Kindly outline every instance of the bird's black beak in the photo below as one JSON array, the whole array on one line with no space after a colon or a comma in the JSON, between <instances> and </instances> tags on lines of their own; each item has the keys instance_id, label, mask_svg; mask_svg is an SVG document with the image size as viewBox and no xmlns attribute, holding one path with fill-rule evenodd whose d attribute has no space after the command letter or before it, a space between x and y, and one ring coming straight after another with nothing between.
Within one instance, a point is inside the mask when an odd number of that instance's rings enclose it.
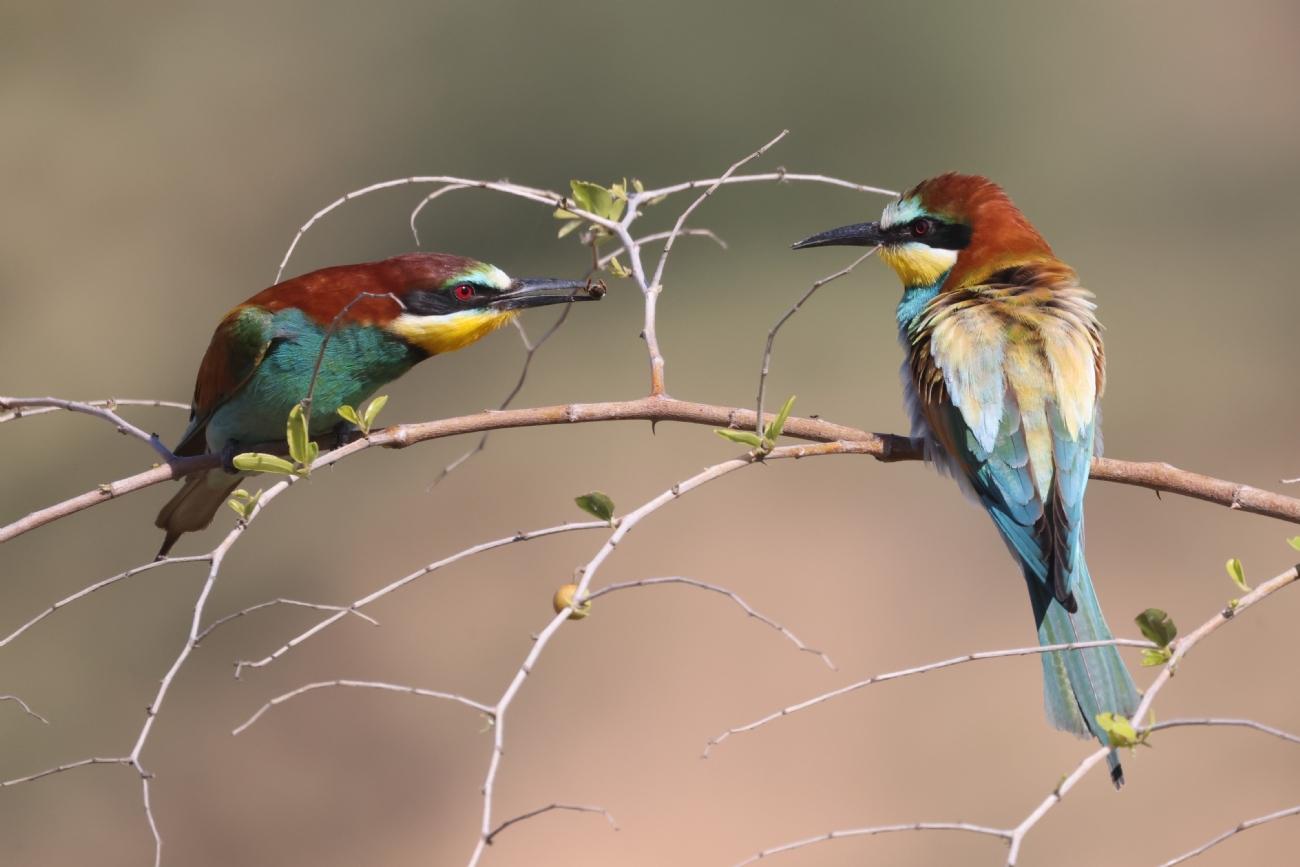
<instances>
[{"instance_id":1,"label":"bird's black beak","mask_svg":"<svg viewBox=\"0 0 1300 867\"><path fill-rule=\"evenodd\" d=\"M825 246L863 246L874 247L882 244L886 241L878 221L851 225L823 232L792 245L794 250Z\"/></svg>"},{"instance_id":2,"label":"bird's black beak","mask_svg":"<svg viewBox=\"0 0 1300 867\"><path fill-rule=\"evenodd\" d=\"M498 310L518 310L554 304L590 300L599 300L606 292L606 288L602 282L569 281L546 278L520 278L512 281L508 290L492 299L489 306Z\"/></svg>"}]
</instances>

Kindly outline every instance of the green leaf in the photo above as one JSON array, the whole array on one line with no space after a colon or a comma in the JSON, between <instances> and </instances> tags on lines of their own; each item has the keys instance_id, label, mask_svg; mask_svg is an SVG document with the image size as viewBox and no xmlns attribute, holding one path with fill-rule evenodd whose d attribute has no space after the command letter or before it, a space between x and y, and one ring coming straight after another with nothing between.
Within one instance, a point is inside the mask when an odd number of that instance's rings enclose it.
<instances>
[{"instance_id":1,"label":"green leaf","mask_svg":"<svg viewBox=\"0 0 1300 867\"><path fill-rule=\"evenodd\" d=\"M296 470L293 464L273 455L258 453L248 453L235 456L233 463L237 469L248 472L267 472L287 474L295 474Z\"/></svg>"},{"instance_id":2,"label":"green leaf","mask_svg":"<svg viewBox=\"0 0 1300 867\"><path fill-rule=\"evenodd\" d=\"M1135 621L1146 638L1156 644L1162 649L1167 648L1177 635L1177 627L1164 611L1156 608L1149 608L1135 618Z\"/></svg>"},{"instance_id":3,"label":"green leaf","mask_svg":"<svg viewBox=\"0 0 1300 867\"><path fill-rule=\"evenodd\" d=\"M562 238L580 227L583 223L578 219L574 219L561 228L557 234L557 238Z\"/></svg>"},{"instance_id":4,"label":"green leaf","mask_svg":"<svg viewBox=\"0 0 1300 867\"><path fill-rule=\"evenodd\" d=\"M1142 667L1149 667L1162 665L1168 661L1172 655L1170 651L1166 648L1160 649L1147 649L1143 651L1142 662Z\"/></svg>"},{"instance_id":5,"label":"green leaf","mask_svg":"<svg viewBox=\"0 0 1300 867\"><path fill-rule=\"evenodd\" d=\"M287 438L291 457L300 464L306 466L310 464L308 457L308 446L310 439L302 405L297 403L290 412L287 427Z\"/></svg>"},{"instance_id":6,"label":"green leaf","mask_svg":"<svg viewBox=\"0 0 1300 867\"><path fill-rule=\"evenodd\" d=\"M1250 588L1247 584L1244 575L1244 569L1239 559L1233 558L1226 562L1226 569L1231 579L1245 592L1250 592Z\"/></svg>"},{"instance_id":7,"label":"green leaf","mask_svg":"<svg viewBox=\"0 0 1300 867\"><path fill-rule=\"evenodd\" d=\"M602 492L594 491L575 498L575 503L583 510L603 521L612 522L615 506L611 498Z\"/></svg>"},{"instance_id":8,"label":"green leaf","mask_svg":"<svg viewBox=\"0 0 1300 867\"><path fill-rule=\"evenodd\" d=\"M1108 735L1110 746L1115 747L1133 747L1142 742L1130 722L1124 718L1108 712L1096 716L1097 723Z\"/></svg>"},{"instance_id":9,"label":"green leaf","mask_svg":"<svg viewBox=\"0 0 1300 867\"><path fill-rule=\"evenodd\" d=\"M338 408L337 413L343 419L361 429L362 424L354 408L347 405Z\"/></svg>"},{"instance_id":10,"label":"green leaf","mask_svg":"<svg viewBox=\"0 0 1300 867\"><path fill-rule=\"evenodd\" d=\"M767 427L765 433L765 439L773 443L782 432L791 410L793 404L795 400L795 396L791 396L774 419Z\"/></svg>"},{"instance_id":11,"label":"green leaf","mask_svg":"<svg viewBox=\"0 0 1300 867\"><path fill-rule=\"evenodd\" d=\"M374 398L369 405L366 410L364 418L364 432L369 433L375 419L379 413L384 407L389 399L387 395Z\"/></svg>"},{"instance_id":12,"label":"green leaf","mask_svg":"<svg viewBox=\"0 0 1300 867\"><path fill-rule=\"evenodd\" d=\"M631 276L631 271L623 267L616 256L611 258L606 267L613 276L617 278L625 278Z\"/></svg>"},{"instance_id":13,"label":"green leaf","mask_svg":"<svg viewBox=\"0 0 1300 867\"><path fill-rule=\"evenodd\" d=\"M564 209L558 209L553 212L553 218L568 220L580 220L581 218L576 214Z\"/></svg>"},{"instance_id":14,"label":"green leaf","mask_svg":"<svg viewBox=\"0 0 1300 867\"><path fill-rule=\"evenodd\" d=\"M612 191L593 183L575 180L570 182L576 204L583 210L605 219L616 220L621 216L625 203L614 198Z\"/></svg>"},{"instance_id":15,"label":"green leaf","mask_svg":"<svg viewBox=\"0 0 1300 867\"><path fill-rule=\"evenodd\" d=\"M247 491L241 489L235 491L227 502L229 506L239 514L242 519L247 520L251 517L263 492L260 488L256 494L249 495Z\"/></svg>"},{"instance_id":16,"label":"green leaf","mask_svg":"<svg viewBox=\"0 0 1300 867\"><path fill-rule=\"evenodd\" d=\"M755 448L761 447L762 441L758 435L752 432L746 431L737 431L726 429L716 429L715 433L728 440Z\"/></svg>"},{"instance_id":17,"label":"green leaf","mask_svg":"<svg viewBox=\"0 0 1300 867\"><path fill-rule=\"evenodd\" d=\"M632 182L635 189L637 193L644 193L644 186L640 180L633 178Z\"/></svg>"},{"instance_id":18,"label":"green leaf","mask_svg":"<svg viewBox=\"0 0 1300 867\"><path fill-rule=\"evenodd\" d=\"M1300 535L1286 540L1293 548L1300 550Z\"/></svg>"}]
</instances>

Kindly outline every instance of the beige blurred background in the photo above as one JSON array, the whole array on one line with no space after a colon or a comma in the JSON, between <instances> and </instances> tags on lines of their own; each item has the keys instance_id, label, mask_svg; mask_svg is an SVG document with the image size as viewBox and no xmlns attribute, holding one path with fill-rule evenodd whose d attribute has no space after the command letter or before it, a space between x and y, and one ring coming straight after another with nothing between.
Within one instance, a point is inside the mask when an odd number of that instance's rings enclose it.
<instances>
[{"instance_id":1,"label":"beige blurred background","mask_svg":"<svg viewBox=\"0 0 1300 867\"><path fill-rule=\"evenodd\" d=\"M754 168L821 172L897 189L947 169L995 177L1098 295L1110 359L1105 432L1109 456L1160 461L1269 489L1300 472L1294 330L1300 310L1294 266L1300 190L1300 16L1290 3L171 3L4 2L0 15L0 394L188 399L198 361L221 314L268 284L297 226L341 193L388 178L441 172L560 188L571 178L663 184L716 174L787 127L792 134ZM845 456L754 468L695 492L644 522L609 562L601 582L677 574L728 586L840 663L835 674L720 598L675 586L608 597L551 645L514 707L496 811L501 818L558 801L608 807L622 828L614 834L598 816L553 813L508 830L487 853L486 865L730 865L763 848L835 829L926 820L1013 826L1092 748L1046 726L1037 659L986 662L861 691L699 754L710 736L872 673L1034 641L1024 586L987 519L924 467ZM495 699L550 616L550 594L598 549L599 534L574 534L496 551L424 579L373 608L382 628L347 620L237 683L231 663L264 655L317 620L316 613L272 608L221 628L183 668L145 752L167 865L463 864L474 845L490 743L478 714L434 700L357 691L318 691L275 710L238 739L229 732L273 695L321 678L383 680ZM736 450L702 427L630 424L508 431L428 495L424 487L471 439L355 458L284 495L232 552L209 606L209 619L276 597L342 604L467 544L582 517L571 498L601 488L625 511ZM791 254L790 241L878 214L884 199L808 184L725 189L696 212L731 248L683 239L667 272L660 331L673 396L736 406L752 403L764 331L811 281L849 262L850 250ZM159 680L182 645L201 570L180 566L139 576L66 609L0 652L0 686L49 718L48 728L0 703L0 779L131 748ZM1082 784L1027 840L1023 865L1157 865L1245 819L1300 803L1300 750L1257 733L1175 730L1126 763L1130 785L1116 795L1099 772ZM1253 583L1289 567L1294 527L1171 496L1095 483L1088 497L1090 561L1110 623L1130 637L1139 610L1164 606L1186 632L1236 595L1221 564L1240 556ZM773 394L798 394L797 411L879 431L904 431L892 319L899 286L878 262L823 291L783 332L774 358ZM0 792L0 864L151 864L153 846L130 769L94 766ZM1295 676L1300 590L1286 590L1194 652L1158 703L1158 716L1240 716L1300 732ZM139 493L21 537L0 549L0 632L7 633L58 598L151 557L160 541L151 519L173 487ZM0 427L0 523L149 466L151 453L92 419L50 414ZM623 280L603 304L583 306L540 354L519 406L639 397L648 383L635 287ZM518 275L580 276L585 253L541 207L473 191L444 197L420 217L426 247L477 256ZM455 416L498 404L523 361L518 339L508 330L463 353L425 364L390 389L387 423ZM348 204L306 236L289 274L413 250L406 217L421 193L407 187ZM839 841L780 856L783 865L1002 863L1006 849L993 839L928 833ZM1197 864L1281 863L1293 857L1300 826L1293 818L1236 837ZM186 421L179 410L133 409L129 417L173 442ZM643 225L662 228L687 201L668 202ZM215 544L216 530L179 546L194 554ZM526 319L536 334L553 313Z\"/></svg>"}]
</instances>

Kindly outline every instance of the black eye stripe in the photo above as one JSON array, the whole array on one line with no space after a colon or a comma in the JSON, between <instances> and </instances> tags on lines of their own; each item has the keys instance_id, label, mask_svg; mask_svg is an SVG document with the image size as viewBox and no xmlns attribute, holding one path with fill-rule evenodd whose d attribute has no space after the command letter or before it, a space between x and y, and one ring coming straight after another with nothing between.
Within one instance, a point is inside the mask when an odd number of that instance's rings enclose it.
<instances>
[{"instance_id":1,"label":"black eye stripe","mask_svg":"<svg viewBox=\"0 0 1300 867\"><path fill-rule=\"evenodd\" d=\"M970 244L973 233L971 226L961 223L951 223L935 218L927 217L892 226L885 232L897 243L917 242L936 249L962 250ZM917 231L922 223L926 224L925 231Z\"/></svg>"},{"instance_id":2,"label":"black eye stripe","mask_svg":"<svg viewBox=\"0 0 1300 867\"><path fill-rule=\"evenodd\" d=\"M482 308L486 306L485 299L501 292L496 288L462 280L436 289L425 289L408 292L403 298L407 311L414 315L425 316L445 315L464 310ZM461 287L469 287L473 292L467 297L459 298Z\"/></svg>"}]
</instances>

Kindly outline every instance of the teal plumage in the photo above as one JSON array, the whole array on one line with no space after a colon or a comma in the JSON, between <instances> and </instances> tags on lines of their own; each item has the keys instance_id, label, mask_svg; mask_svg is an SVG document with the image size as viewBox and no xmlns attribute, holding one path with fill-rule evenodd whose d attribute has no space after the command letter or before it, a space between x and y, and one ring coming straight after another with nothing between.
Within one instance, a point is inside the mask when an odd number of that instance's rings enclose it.
<instances>
[{"instance_id":1,"label":"teal plumage","mask_svg":"<svg viewBox=\"0 0 1300 867\"><path fill-rule=\"evenodd\" d=\"M988 512L1026 580L1041 646L1107 640L1112 638L1098 603L1084 556L1083 503L1098 427L1098 403L1105 383L1104 352L1091 294L1079 286L1075 272L1060 261L1000 188L980 177L948 174L922 183L888 205L879 223L861 224L816 235L796 247L839 245L875 246L904 282L905 292L897 310L900 339L907 353L902 375L915 436L924 440L928 459L956 478L965 492ZM1129 717L1139 704L1135 688L1115 646L1042 654L1046 714L1054 727L1109 743L1096 717L1103 712ZM1112 778L1118 788L1124 782L1117 754L1111 753Z\"/></svg>"}]
</instances>

